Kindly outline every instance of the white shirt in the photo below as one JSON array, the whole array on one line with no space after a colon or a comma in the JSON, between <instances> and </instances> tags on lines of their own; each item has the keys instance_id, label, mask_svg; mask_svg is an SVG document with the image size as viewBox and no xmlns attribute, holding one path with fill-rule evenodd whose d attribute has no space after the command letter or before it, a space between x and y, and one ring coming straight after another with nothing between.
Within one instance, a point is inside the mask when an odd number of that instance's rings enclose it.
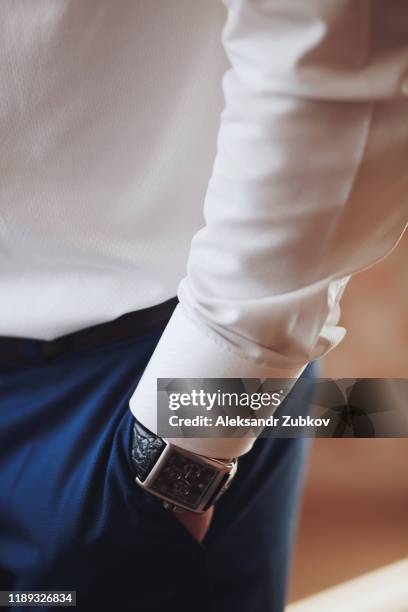
<instances>
[{"instance_id":1,"label":"white shirt","mask_svg":"<svg viewBox=\"0 0 408 612\"><path fill-rule=\"evenodd\" d=\"M219 0L120 0L4 0L0 5L0 334L50 339L161 302L178 293L180 301L131 399L131 409L148 428L156 429L156 377L290 377L295 381L309 361L320 357L340 342L346 331L338 325L340 296L351 275L381 259L395 246L407 221L408 171L408 3L358 0L226 0L227 13ZM179 445L212 456L236 456L250 449L253 439L177 439Z\"/></svg>"}]
</instances>

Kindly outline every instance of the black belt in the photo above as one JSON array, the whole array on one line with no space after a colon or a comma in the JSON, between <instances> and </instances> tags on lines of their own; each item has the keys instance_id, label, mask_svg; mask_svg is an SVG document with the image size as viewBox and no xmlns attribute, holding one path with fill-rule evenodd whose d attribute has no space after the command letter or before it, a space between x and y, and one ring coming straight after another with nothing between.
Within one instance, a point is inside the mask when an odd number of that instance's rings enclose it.
<instances>
[{"instance_id":1,"label":"black belt","mask_svg":"<svg viewBox=\"0 0 408 612\"><path fill-rule=\"evenodd\" d=\"M0 337L0 366L13 366L33 363L40 358L51 359L81 349L98 347L110 342L126 340L136 337L148 332L154 327L166 324L178 302L177 296L163 303L144 309L128 313L112 321L96 325L49 341L29 338L7 337Z\"/></svg>"}]
</instances>

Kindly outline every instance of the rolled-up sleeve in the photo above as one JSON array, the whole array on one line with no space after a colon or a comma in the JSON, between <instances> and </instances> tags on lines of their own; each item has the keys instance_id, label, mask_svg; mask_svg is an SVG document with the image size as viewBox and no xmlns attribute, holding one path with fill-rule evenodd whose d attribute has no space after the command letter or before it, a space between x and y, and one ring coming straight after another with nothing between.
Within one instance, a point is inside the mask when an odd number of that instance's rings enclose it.
<instances>
[{"instance_id":1,"label":"rolled-up sleeve","mask_svg":"<svg viewBox=\"0 0 408 612\"><path fill-rule=\"evenodd\" d=\"M298 0L226 0L227 14L222 43L231 66L222 79L225 105L221 115L216 156L204 203L205 225L192 239L186 275L179 287L179 303L131 399L131 410L151 431L156 429L156 378L183 378L291 378L293 385L309 361L317 359L339 343L347 331L339 325L339 300L351 275L383 258L394 247L406 226L408 194L408 98L404 86L408 73L408 10L398 3L387 12L384 3L340 0L305 2ZM221 437L208 439L177 439L178 445L205 455L223 457L237 456L249 451L254 439Z\"/></svg>"}]
</instances>

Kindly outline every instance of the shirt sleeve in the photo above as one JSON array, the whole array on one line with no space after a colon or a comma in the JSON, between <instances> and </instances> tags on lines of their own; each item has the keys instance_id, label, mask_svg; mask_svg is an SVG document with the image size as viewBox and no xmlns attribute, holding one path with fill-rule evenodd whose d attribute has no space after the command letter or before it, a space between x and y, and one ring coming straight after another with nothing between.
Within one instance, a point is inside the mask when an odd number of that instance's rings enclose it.
<instances>
[{"instance_id":1,"label":"shirt sleeve","mask_svg":"<svg viewBox=\"0 0 408 612\"><path fill-rule=\"evenodd\" d=\"M340 0L305 2L298 0L226 0L227 16L223 32L223 45L231 66L222 79L225 105L221 115L216 156L204 203L205 225L192 239L186 275L178 288L179 304L164 332L130 402L132 411L147 428L156 431L156 381L157 377L182 378L291 378L293 385L309 361L319 358L341 341L346 331L339 324L339 300L351 275L383 258L394 247L406 226L408 191L407 179L408 111L407 95L408 45L397 40L408 40L408 18L398 24L376 12L374 3ZM208 456L223 457L240 456L251 448L254 439L221 437L208 439L174 439L179 446Z\"/></svg>"}]
</instances>

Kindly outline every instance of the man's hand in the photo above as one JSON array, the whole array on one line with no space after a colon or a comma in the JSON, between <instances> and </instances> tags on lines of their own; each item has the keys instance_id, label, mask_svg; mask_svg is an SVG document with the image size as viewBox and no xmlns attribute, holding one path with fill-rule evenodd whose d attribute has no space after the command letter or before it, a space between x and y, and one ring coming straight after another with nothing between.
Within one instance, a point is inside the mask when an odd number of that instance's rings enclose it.
<instances>
[{"instance_id":1,"label":"man's hand","mask_svg":"<svg viewBox=\"0 0 408 612\"><path fill-rule=\"evenodd\" d=\"M188 531L197 541L201 542L204 538L210 526L214 510L211 506L206 512L199 514L187 511L180 513L173 513L176 518Z\"/></svg>"}]
</instances>

